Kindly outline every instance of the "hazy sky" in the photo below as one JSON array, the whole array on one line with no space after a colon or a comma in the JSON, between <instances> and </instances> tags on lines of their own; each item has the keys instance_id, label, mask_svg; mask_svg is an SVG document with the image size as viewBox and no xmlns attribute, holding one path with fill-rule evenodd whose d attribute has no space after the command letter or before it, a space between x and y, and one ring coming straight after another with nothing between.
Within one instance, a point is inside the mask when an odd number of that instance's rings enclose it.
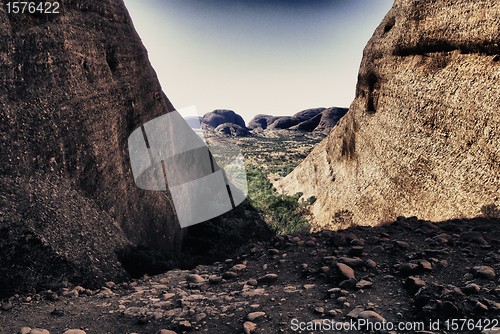
<instances>
[{"instance_id":1,"label":"hazy sky","mask_svg":"<svg viewBox=\"0 0 500 334\"><path fill-rule=\"evenodd\" d=\"M124 0L136 29L148 51L150 60L159 78L164 91L177 109L195 105L200 116L215 109L230 109L243 116L247 123L257 114L290 115L305 109L317 107L349 107L354 97L357 74L364 47L378 25L393 4L392 0L157 0Z\"/></svg>"}]
</instances>

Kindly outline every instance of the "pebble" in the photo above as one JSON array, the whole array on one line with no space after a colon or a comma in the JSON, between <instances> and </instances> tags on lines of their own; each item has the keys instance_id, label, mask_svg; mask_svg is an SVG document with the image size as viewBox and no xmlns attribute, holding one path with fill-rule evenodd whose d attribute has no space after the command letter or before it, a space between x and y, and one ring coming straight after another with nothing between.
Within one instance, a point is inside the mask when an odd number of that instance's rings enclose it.
<instances>
[{"instance_id":1,"label":"pebble","mask_svg":"<svg viewBox=\"0 0 500 334\"><path fill-rule=\"evenodd\" d=\"M371 287L373 283L369 281L365 280L363 280L359 281L356 285L356 288L359 289L364 289L369 288Z\"/></svg>"},{"instance_id":2,"label":"pebble","mask_svg":"<svg viewBox=\"0 0 500 334\"><path fill-rule=\"evenodd\" d=\"M195 283L201 283L205 281L200 275L196 274L191 274L186 277L187 279L187 281Z\"/></svg>"},{"instance_id":3,"label":"pebble","mask_svg":"<svg viewBox=\"0 0 500 334\"><path fill-rule=\"evenodd\" d=\"M253 333L257 326L255 323L248 321L243 324L243 329L245 334L249 334Z\"/></svg>"},{"instance_id":4,"label":"pebble","mask_svg":"<svg viewBox=\"0 0 500 334\"><path fill-rule=\"evenodd\" d=\"M164 329L162 329L157 332L155 333L158 334L178 334L175 332L170 330Z\"/></svg>"},{"instance_id":5,"label":"pebble","mask_svg":"<svg viewBox=\"0 0 500 334\"><path fill-rule=\"evenodd\" d=\"M41 329L35 328L30 330L29 334L49 334L51 333L47 330L45 329Z\"/></svg>"},{"instance_id":6,"label":"pebble","mask_svg":"<svg viewBox=\"0 0 500 334\"><path fill-rule=\"evenodd\" d=\"M266 274L265 276L261 277L258 279L257 280L259 284L267 284L276 282L278 278L278 275L274 274Z\"/></svg>"},{"instance_id":7,"label":"pebble","mask_svg":"<svg viewBox=\"0 0 500 334\"><path fill-rule=\"evenodd\" d=\"M494 269L488 266L477 266L473 268L473 273L475 276L475 277L487 279L492 280L494 280L496 275Z\"/></svg>"},{"instance_id":8,"label":"pebble","mask_svg":"<svg viewBox=\"0 0 500 334\"><path fill-rule=\"evenodd\" d=\"M70 330L66 330L63 334L86 334L86 332L82 330L78 329L68 329Z\"/></svg>"},{"instance_id":9,"label":"pebble","mask_svg":"<svg viewBox=\"0 0 500 334\"><path fill-rule=\"evenodd\" d=\"M354 271L352 268L345 264L341 263L337 263L336 265L339 271L339 273L343 278L348 279L355 279L355 276Z\"/></svg>"},{"instance_id":10,"label":"pebble","mask_svg":"<svg viewBox=\"0 0 500 334\"><path fill-rule=\"evenodd\" d=\"M365 262L361 259L358 257L353 258L341 257L338 261L347 265L352 268L360 268L364 266L365 266Z\"/></svg>"},{"instance_id":11,"label":"pebble","mask_svg":"<svg viewBox=\"0 0 500 334\"><path fill-rule=\"evenodd\" d=\"M360 319L364 319L371 322L385 322L385 319L377 313L373 311L364 311L360 313L359 314L357 318Z\"/></svg>"},{"instance_id":12,"label":"pebble","mask_svg":"<svg viewBox=\"0 0 500 334\"><path fill-rule=\"evenodd\" d=\"M222 281L222 277L216 275L213 275L209 276L209 283L214 284L220 284Z\"/></svg>"},{"instance_id":13,"label":"pebble","mask_svg":"<svg viewBox=\"0 0 500 334\"><path fill-rule=\"evenodd\" d=\"M227 271L223 273L222 278L227 280L234 279L238 276L238 274L234 272L230 271Z\"/></svg>"},{"instance_id":14,"label":"pebble","mask_svg":"<svg viewBox=\"0 0 500 334\"><path fill-rule=\"evenodd\" d=\"M250 321L254 321L256 319L265 315L265 312L251 312L253 313L249 313L246 318Z\"/></svg>"}]
</instances>

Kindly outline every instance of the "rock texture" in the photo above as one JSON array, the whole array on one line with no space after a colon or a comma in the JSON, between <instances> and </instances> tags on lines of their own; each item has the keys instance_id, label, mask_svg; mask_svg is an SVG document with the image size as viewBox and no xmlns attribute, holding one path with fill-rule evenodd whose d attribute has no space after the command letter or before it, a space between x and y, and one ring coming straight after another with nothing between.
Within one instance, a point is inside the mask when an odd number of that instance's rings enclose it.
<instances>
[{"instance_id":1,"label":"rock texture","mask_svg":"<svg viewBox=\"0 0 500 334\"><path fill-rule=\"evenodd\" d=\"M165 251L179 250L183 236L170 197L164 193L141 190L135 186L130 167L127 143L128 135L141 124L174 109L162 91L140 39L135 30L122 0L93 1L61 1L61 14L32 16L28 14L8 14L2 4L0 12L0 154L2 161L0 172L3 185L0 189L0 203L2 210L0 229L10 235L1 234L6 239L33 233L35 244L47 245L46 261L69 261L68 266L88 270L94 277L103 278L98 272L106 272L112 258L112 247L127 243L120 227L130 241ZM19 238L19 248L23 241Z\"/></svg>"},{"instance_id":2,"label":"rock texture","mask_svg":"<svg viewBox=\"0 0 500 334\"><path fill-rule=\"evenodd\" d=\"M250 122L249 121L248 128L253 129L265 129L269 126L275 121L281 117L275 116L261 114L257 114Z\"/></svg>"},{"instance_id":3,"label":"rock texture","mask_svg":"<svg viewBox=\"0 0 500 334\"><path fill-rule=\"evenodd\" d=\"M201 120L201 125L202 129L214 129L221 125L225 123L230 123L235 124L241 127L246 129L245 123L242 117L231 110L218 109L204 115Z\"/></svg>"},{"instance_id":4,"label":"rock texture","mask_svg":"<svg viewBox=\"0 0 500 334\"><path fill-rule=\"evenodd\" d=\"M359 72L356 96L347 114L325 140L317 146L304 162L276 186L289 193L303 192L305 197L316 196L317 200L313 207L317 228L326 227L336 228L351 224L374 225L392 220L399 216L412 216L437 221L459 217L472 217L498 205L500 182L500 118L498 108L500 101L500 66L499 25L500 5L495 1L434 1L430 2L397 0L366 46Z\"/></svg>"},{"instance_id":5,"label":"rock texture","mask_svg":"<svg viewBox=\"0 0 500 334\"><path fill-rule=\"evenodd\" d=\"M236 124L232 123L224 123L216 127L215 131L216 131L222 134L232 136L245 136L249 134L249 132L246 128Z\"/></svg>"},{"instance_id":6,"label":"rock texture","mask_svg":"<svg viewBox=\"0 0 500 334\"><path fill-rule=\"evenodd\" d=\"M333 108L314 108L301 111L292 116L285 116L257 115L249 122L248 128L260 130L271 129L284 129L305 131L309 132L316 131L322 132L328 134L332 128L336 125L340 118L344 116L348 109L332 107Z\"/></svg>"},{"instance_id":7,"label":"rock texture","mask_svg":"<svg viewBox=\"0 0 500 334\"><path fill-rule=\"evenodd\" d=\"M358 318L374 322L386 321L387 329L391 323L394 330L378 331L358 323L357 328L330 330L311 327L301 333L478 333L492 327L500 314L500 290L495 274L500 272L500 230L499 219L476 218L433 223L409 217L399 217L397 221L378 227L353 226L345 230L277 236L270 242L254 244L243 252L211 265L200 265L192 270L172 270L156 276L146 276L124 283L107 282L98 289L90 290L80 286L69 286L58 290L14 296L0 302L0 321L4 333L30 333L26 326L44 329L53 334L69 334L68 328L83 328L86 333L210 333L227 334L242 333L298 333L297 320L312 325L317 322L354 324ZM447 328L446 319L465 319L475 329L453 330L450 320ZM363 250L359 257L351 257L351 250L362 243ZM478 233L485 243L479 243L466 236L472 232ZM397 328L398 323L418 324L419 328ZM405 271L405 267L415 267L410 277ZM441 323L438 328L431 323Z\"/></svg>"}]
</instances>

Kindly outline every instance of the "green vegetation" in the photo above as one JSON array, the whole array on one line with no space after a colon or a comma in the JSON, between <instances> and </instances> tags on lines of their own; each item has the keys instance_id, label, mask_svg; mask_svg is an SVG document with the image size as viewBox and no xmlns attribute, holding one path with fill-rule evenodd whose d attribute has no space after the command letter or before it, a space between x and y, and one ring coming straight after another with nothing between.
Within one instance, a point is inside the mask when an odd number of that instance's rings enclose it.
<instances>
[{"instance_id":1,"label":"green vegetation","mask_svg":"<svg viewBox=\"0 0 500 334\"><path fill-rule=\"evenodd\" d=\"M298 193L292 196L287 195L277 194L267 176L265 171L257 168L252 165L247 165L248 197L251 204L259 211L273 231L277 234L299 233L309 231L310 225L306 218L310 213L307 207L309 203L299 200L303 193Z\"/></svg>"}]
</instances>

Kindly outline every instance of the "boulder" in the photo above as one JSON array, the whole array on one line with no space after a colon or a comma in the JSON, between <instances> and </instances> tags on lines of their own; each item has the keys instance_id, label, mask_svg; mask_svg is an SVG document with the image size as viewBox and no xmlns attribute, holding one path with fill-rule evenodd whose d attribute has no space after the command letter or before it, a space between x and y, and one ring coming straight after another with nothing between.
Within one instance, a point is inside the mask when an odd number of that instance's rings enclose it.
<instances>
[{"instance_id":1,"label":"boulder","mask_svg":"<svg viewBox=\"0 0 500 334\"><path fill-rule=\"evenodd\" d=\"M245 123L242 117L231 110L218 109L204 115L201 120L201 129L216 129L220 125L227 123L236 124L242 128L246 129Z\"/></svg>"},{"instance_id":2,"label":"boulder","mask_svg":"<svg viewBox=\"0 0 500 334\"><path fill-rule=\"evenodd\" d=\"M305 199L315 195L317 199L311 209L316 223L313 230L336 229L356 224L372 226L395 220L399 216L416 216L420 219L435 221L472 217L482 214L482 208L500 205L498 188L500 133L500 114L497 107L500 102L500 49L496 27L500 8L496 1L467 2L396 0L392 8L376 30L365 48L359 73L355 99L348 112L331 132L292 173L275 184L277 190L291 194L302 192Z\"/></svg>"}]
</instances>

